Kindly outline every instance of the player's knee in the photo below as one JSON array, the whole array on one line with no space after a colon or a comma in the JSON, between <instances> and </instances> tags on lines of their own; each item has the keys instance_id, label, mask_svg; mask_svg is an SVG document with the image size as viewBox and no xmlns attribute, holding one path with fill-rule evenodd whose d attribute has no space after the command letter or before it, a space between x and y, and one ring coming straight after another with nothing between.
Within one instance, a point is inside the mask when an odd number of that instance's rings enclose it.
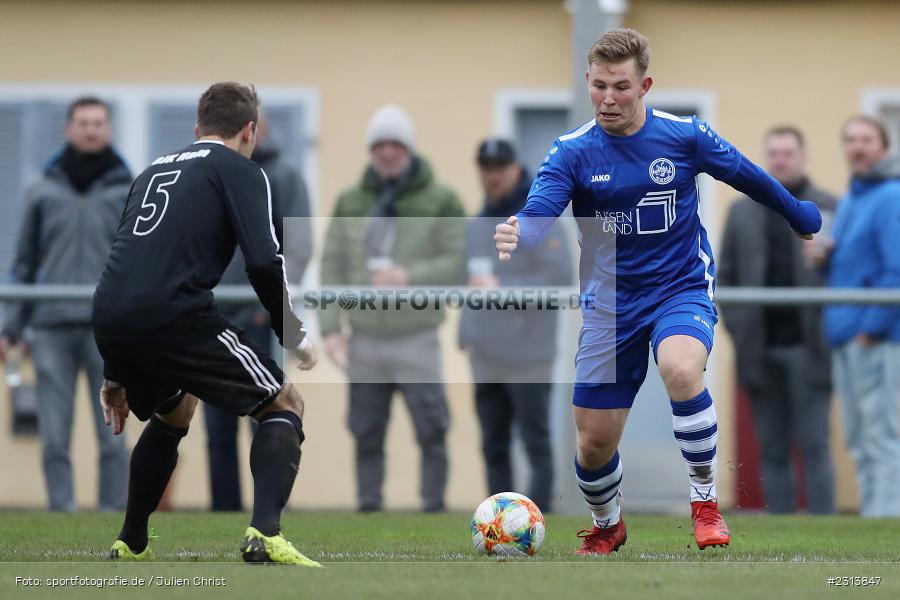
<instances>
[{"instance_id":1,"label":"player's knee","mask_svg":"<svg viewBox=\"0 0 900 600\"><path fill-rule=\"evenodd\" d=\"M616 449L616 443L601 432L595 431L579 431L577 435L577 443L579 456L584 467L591 468L599 468L608 463L615 453Z\"/></svg>"},{"instance_id":2,"label":"player's knee","mask_svg":"<svg viewBox=\"0 0 900 600\"><path fill-rule=\"evenodd\" d=\"M286 383L277 395L274 401L253 416L259 421L266 413L281 411L289 411L294 413L302 419L304 411L304 403L302 398L296 388L290 383Z\"/></svg>"},{"instance_id":3,"label":"player's knee","mask_svg":"<svg viewBox=\"0 0 900 600\"><path fill-rule=\"evenodd\" d=\"M674 360L659 363L660 373L670 397L675 400L688 400L703 391L703 379L702 370L686 361Z\"/></svg>"},{"instance_id":4,"label":"player's knee","mask_svg":"<svg viewBox=\"0 0 900 600\"><path fill-rule=\"evenodd\" d=\"M199 401L196 397L190 394L186 394L176 408L164 414L156 414L157 418L164 423L173 427L182 428L188 428L192 419Z\"/></svg>"}]
</instances>

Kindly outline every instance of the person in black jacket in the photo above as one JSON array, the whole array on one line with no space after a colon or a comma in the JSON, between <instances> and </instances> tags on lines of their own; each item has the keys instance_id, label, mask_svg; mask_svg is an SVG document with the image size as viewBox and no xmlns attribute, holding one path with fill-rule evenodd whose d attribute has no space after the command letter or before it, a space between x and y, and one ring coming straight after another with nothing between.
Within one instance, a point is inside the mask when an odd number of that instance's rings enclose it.
<instances>
[{"instance_id":1,"label":"person in black jacket","mask_svg":"<svg viewBox=\"0 0 900 600\"><path fill-rule=\"evenodd\" d=\"M820 307L725 305L722 309L725 324L734 340L738 381L747 392L760 448L764 495L767 508L772 513L796 512L797 496L790 450L794 443L803 459L808 510L813 513L830 513L834 511L834 488L828 417L831 401L831 375L829 351L824 339ZM746 196L737 200L730 209L718 263L718 281L720 285L760 287L820 287L823 283L822 275L804 262L802 243L777 216ZM835 198L813 185L806 175L806 152L802 133L795 127L772 128L765 136L766 169L797 198L814 202L824 215L834 214Z\"/></svg>"},{"instance_id":2,"label":"person in black jacket","mask_svg":"<svg viewBox=\"0 0 900 600\"><path fill-rule=\"evenodd\" d=\"M552 510L553 460L549 426L549 405L553 366L556 355L557 311L532 309L497 311L467 309L462 314L459 336L460 347L469 351L475 386L476 406L482 433L482 447L486 465L489 494L514 490L510 450L514 426L518 428L532 469L528 495L544 512ZM519 261L501 263L497 260L492 237L495 225L524 206L532 180L517 160L513 145L508 140L491 138L481 143L476 154L481 183L486 197L483 210L467 227L467 268L469 286L493 290L502 286L525 287L537 290L573 284L573 269L565 233L557 223L539 247L522 253Z\"/></svg>"},{"instance_id":3,"label":"person in black jacket","mask_svg":"<svg viewBox=\"0 0 900 600\"><path fill-rule=\"evenodd\" d=\"M100 397L107 421L119 435L130 410L142 421L150 420L133 450L125 522L109 553L112 559L139 559L148 556L148 520L160 500L176 464L178 443L186 434L199 398L236 415L251 415L261 424L250 449L250 464L254 482L253 517L239 548L246 562L278 562L308 566L320 566L297 551L280 533L280 516L293 486L301 456L303 400L273 359L224 318L214 303L213 291L239 244L246 263L248 278L269 315L271 326L283 347L295 353L304 371L315 366L315 352L300 321L293 312L273 216L269 181L264 171L248 159L255 147L259 100L254 89L234 82L211 85L199 100L195 144L156 158L133 184L107 265L95 294L92 320L97 344L104 361L105 380Z\"/></svg>"}]
</instances>

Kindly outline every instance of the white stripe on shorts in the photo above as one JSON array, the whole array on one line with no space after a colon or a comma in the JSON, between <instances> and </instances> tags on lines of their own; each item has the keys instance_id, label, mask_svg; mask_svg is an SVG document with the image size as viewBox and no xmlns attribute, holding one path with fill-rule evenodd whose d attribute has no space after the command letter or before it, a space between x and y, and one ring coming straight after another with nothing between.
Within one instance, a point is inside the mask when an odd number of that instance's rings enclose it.
<instances>
[{"instance_id":1,"label":"white stripe on shorts","mask_svg":"<svg viewBox=\"0 0 900 600\"><path fill-rule=\"evenodd\" d=\"M238 352L233 346L233 342L222 334L218 334L217 339L225 345L229 352L239 360L251 377L256 385L270 394L275 393L275 392L270 385L263 383L258 374L249 363L246 357Z\"/></svg>"},{"instance_id":2,"label":"white stripe on shorts","mask_svg":"<svg viewBox=\"0 0 900 600\"><path fill-rule=\"evenodd\" d=\"M276 379L265 367L251 348L241 343L237 335L233 332L226 329L223 333L233 341L237 350L243 353L257 369L257 371L265 381L276 387L276 391L281 388L281 384Z\"/></svg>"}]
</instances>

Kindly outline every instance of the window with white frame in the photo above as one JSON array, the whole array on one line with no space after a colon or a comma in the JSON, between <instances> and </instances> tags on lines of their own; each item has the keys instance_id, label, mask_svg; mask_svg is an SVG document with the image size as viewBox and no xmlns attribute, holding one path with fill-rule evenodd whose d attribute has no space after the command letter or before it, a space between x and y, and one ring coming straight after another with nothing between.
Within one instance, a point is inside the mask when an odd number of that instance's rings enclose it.
<instances>
[{"instance_id":1,"label":"window with white frame","mask_svg":"<svg viewBox=\"0 0 900 600\"><path fill-rule=\"evenodd\" d=\"M87 94L99 97L110 104L114 146L136 176L155 156L184 146L193 141L197 101L204 88L190 86L28 85L0 85L0 135L4 141L0 149L0 272L7 273L13 261L23 209L23 192L63 146L67 105L76 98ZM318 106L316 91L305 88L263 88L259 90L269 122L269 136L288 162L296 166L304 177L312 200L316 198L314 142L317 134Z\"/></svg>"}]
</instances>

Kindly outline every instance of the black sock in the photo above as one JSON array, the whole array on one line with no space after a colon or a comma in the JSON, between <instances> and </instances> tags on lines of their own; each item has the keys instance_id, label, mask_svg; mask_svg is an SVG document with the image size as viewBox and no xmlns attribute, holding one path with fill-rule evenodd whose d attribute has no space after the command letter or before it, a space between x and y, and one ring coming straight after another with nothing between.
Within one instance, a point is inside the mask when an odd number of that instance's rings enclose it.
<instances>
[{"instance_id":1,"label":"black sock","mask_svg":"<svg viewBox=\"0 0 900 600\"><path fill-rule=\"evenodd\" d=\"M164 423L153 415L141 435L132 452L129 477L127 505L124 524L118 538L127 544L133 552L140 553L146 548L148 540L148 522L150 514L155 511L164 492L177 462L178 453L177 448L180 441L187 433L188 429L173 427Z\"/></svg>"},{"instance_id":2,"label":"black sock","mask_svg":"<svg viewBox=\"0 0 900 600\"><path fill-rule=\"evenodd\" d=\"M254 503L251 525L266 536L274 536L280 532L280 519L281 513L288 500L298 471L301 452L300 446L304 439L301 420L295 413L288 411L279 411L266 414L260 421L258 430L254 436L250 453L250 462L254 483Z\"/></svg>"}]
</instances>

